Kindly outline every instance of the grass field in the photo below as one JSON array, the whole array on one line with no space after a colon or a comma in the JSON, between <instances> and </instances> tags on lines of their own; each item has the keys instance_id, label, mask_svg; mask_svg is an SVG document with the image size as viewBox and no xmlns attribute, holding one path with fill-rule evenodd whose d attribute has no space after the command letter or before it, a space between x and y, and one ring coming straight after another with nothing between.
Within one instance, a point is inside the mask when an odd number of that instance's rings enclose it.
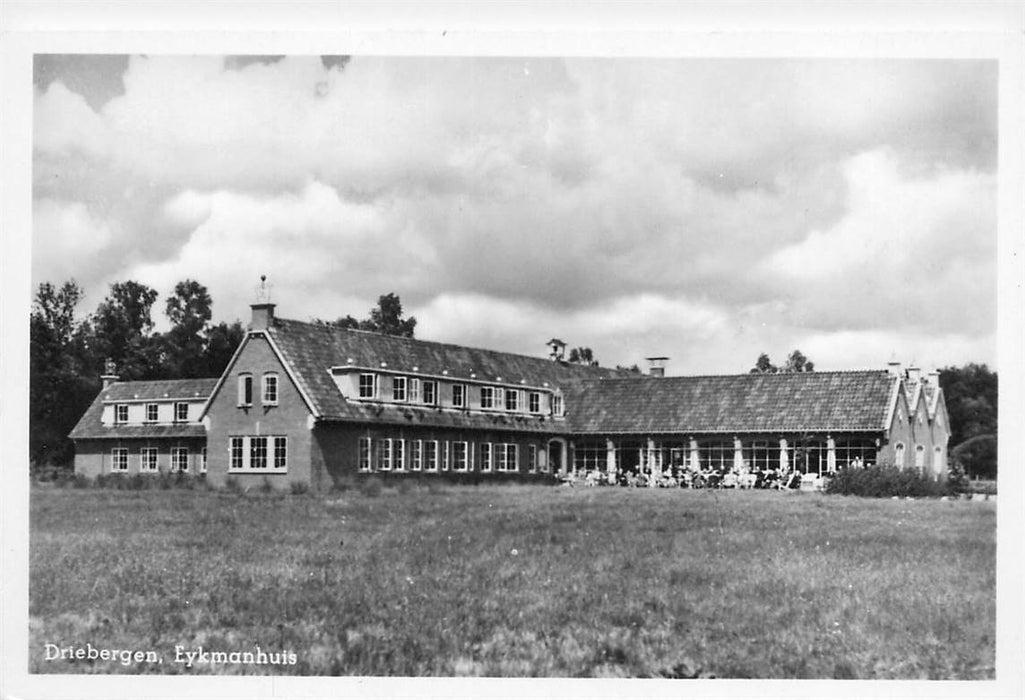
<instances>
[{"instance_id":1,"label":"grass field","mask_svg":"<svg viewBox=\"0 0 1025 700\"><path fill-rule=\"evenodd\" d=\"M302 674L307 675L417 675L846 678L993 678L995 650L995 502L873 500L799 493L509 486L386 490L375 498L353 491L323 496L173 490L145 491L34 488L31 496L30 671L37 672ZM262 652L294 652L292 664L175 663L176 648L252 653L257 644ZM144 662L45 660L45 644L156 652Z\"/></svg>"}]
</instances>

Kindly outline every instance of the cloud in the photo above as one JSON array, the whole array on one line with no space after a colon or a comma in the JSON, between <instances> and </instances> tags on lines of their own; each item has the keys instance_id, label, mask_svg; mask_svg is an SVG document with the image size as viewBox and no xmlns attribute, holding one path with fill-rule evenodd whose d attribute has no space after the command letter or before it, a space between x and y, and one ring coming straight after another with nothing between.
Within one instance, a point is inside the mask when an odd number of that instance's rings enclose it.
<instances>
[{"instance_id":1,"label":"cloud","mask_svg":"<svg viewBox=\"0 0 1025 700\"><path fill-rule=\"evenodd\" d=\"M58 284L71 278L82 279L102 268L102 261L97 259L96 250L104 247L116 234L112 229L113 224L102 217L94 216L83 203L48 199L40 199L33 203L34 264L52 271L53 276L51 280Z\"/></svg>"}]
</instances>

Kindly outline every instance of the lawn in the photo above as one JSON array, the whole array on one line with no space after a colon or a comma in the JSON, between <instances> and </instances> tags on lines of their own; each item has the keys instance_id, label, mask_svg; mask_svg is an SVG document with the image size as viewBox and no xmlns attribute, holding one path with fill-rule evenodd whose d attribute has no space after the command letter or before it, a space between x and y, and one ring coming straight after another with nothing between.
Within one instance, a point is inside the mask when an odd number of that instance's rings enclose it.
<instances>
[{"instance_id":1,"label":"lawn","mask_svg":"<svg viewBox=\"0 0 1025 700\"><path fill-rule=\"evenodd\" d=\"M31 496L30 671L40 673L212 673L329 675L848 678L994 678L996 503L934 500L875 500L801 493L506 486L387 489L374 497L354 490L322 496L195 491L34 488ZM44 660L47 645L154 652L147 660ZM199 656L191 667L175 661L176 649L247 653L220 664ZM279 663L251 663L257 648L276 657Z\"/></svg>"}]
</instances>

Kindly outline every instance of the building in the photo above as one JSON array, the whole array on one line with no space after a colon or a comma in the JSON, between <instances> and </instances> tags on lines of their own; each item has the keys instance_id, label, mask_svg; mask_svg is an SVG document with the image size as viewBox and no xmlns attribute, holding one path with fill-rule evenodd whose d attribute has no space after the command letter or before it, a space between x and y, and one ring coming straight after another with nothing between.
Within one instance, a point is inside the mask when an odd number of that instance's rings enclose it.
<instances>
[{"instance_id":1,"label":"building","mask_svg":"<svg viewBox=\"0 0 1025 700\"><path fill-rule=\"evenodd\" d=\"M610 480L627 474L662 476L688 470L794 470L822 475L849 464L891 463L945 478L949 424L937 376L892 364L884 370L691 377L664 376L665 357L650 358L654 368L649 376L564 361L562 341L552 339L550 358L532 357L276 318L274 303L254 303L249 331L220 378L169 382L114 382L112 376L71 435L77 446L76 471L91 475L108 471L192 470L205 472L210 483L222 486L230 476L246 486L265 482L282 489L298 483L323 491L339 480L375 473L472 475L482 479L544 479L567 473L600 473Z\"/></svg>"}]
</instances>

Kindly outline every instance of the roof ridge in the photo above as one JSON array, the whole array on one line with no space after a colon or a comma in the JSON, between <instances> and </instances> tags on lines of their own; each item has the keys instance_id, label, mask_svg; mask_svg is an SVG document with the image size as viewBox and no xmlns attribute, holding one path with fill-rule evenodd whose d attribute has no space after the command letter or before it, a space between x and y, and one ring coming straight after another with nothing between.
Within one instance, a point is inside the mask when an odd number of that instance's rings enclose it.
<instances>
[{"instance_id":1,"label":"roof ridge","mask_svg":"<svg viewBox=\"0 0 1025 700\"><path fill-rule=\"evenodd\" d=\"M849 370L829 370L805 372L750 373L714 374L684 375L668 375L660 377L645 374L629 376L619 376L608 378L601 381L635 381L648 379L661 381L687 379L708 379L754 377L788 377L836 375L873 374L887 374L887 369L853 369Z\"/></svg>"},{"instance_id":2,"label":"roof ridge","mask_svg":"<svg viewBox=\"0 0 1025 700\"><path fill-rule=\"evenodd\" d=\"M529 360L541 362L552 362L546 358L540 356L461 344L388 334L374 331L336 326L283 318L274 318L275 322L283 321L287 324L295 324L317 329L322 329L330 333L344 333L348 332L415 343L430 345L441 348L460 350L472 350L506 356L523 358ZM586 365L564 362L565 366L582 368L596 371L603 370L610 372L616 372L620 370L600 365Z\"/></svg>"}]
</instances>

